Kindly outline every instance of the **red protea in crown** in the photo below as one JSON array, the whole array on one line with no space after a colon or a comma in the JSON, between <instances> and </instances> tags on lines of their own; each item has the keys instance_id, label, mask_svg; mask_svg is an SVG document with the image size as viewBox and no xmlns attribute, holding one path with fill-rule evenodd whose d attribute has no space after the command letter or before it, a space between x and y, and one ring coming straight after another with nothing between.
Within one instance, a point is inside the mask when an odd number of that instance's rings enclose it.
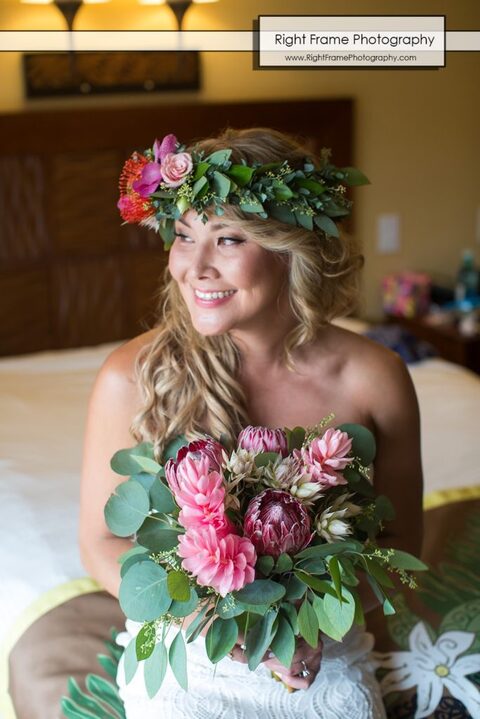
<instances>
[{"instance_id":1,"label":"red protea in crown","mask_svg":"<svg viewBox=\"0 0 480 719\"><path fill-rule=\"evenodd\" d=\"M141 197L133 188L133 184L140 179L143 169L150 161L145 157L135 151L130 158L125 162L119 181L120 196L117 206L124 221L131 223L139 223L143 221L154 214L154 208L146 199Z\"/></svg>"}]
</instances>

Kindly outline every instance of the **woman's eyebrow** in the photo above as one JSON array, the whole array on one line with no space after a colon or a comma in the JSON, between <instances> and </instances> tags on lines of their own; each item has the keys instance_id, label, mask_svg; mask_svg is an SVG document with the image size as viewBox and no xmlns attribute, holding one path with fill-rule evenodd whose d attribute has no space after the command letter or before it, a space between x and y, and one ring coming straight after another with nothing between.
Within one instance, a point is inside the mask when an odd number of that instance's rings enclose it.
<instances>
[{"instance_id":1,"label":"woman's eyebrow","mask_svg":"<svg viewBox=\"0 0 480 719\"><path fill-rule=\"evenodd\" d=\"M231 226L225 223L214 223L216 224L210 225L210 226L213 231L230 227ZM190 229L192 229L191 225L187 222L184 220L180 218L179 217L176 221L182 224Z\"/></svg>"}]
</instances>

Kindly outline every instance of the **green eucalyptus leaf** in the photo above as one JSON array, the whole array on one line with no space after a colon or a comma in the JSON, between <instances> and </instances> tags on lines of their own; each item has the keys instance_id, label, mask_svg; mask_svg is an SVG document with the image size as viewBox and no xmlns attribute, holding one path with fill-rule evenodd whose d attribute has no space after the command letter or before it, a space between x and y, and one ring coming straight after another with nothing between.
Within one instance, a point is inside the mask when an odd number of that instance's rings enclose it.
<instances>
[{"instance_id":1,"label":"green eucalyptus leaf","mask_svg":"<svg viewBox=\"0 0 480 719\"><path fill-rule=\"evenodd\" d=\"M152 509L154 509L161 513L171 513L176 511L177 507L170 489L163 483L161 479L157 476L154 480L149 492Z\"/></svg>"},{"instance_id":2,"label":"green eucalyptus leaf","mask_svg":"<svg viewBox=\"0 0 480 719\"><path fill-rule=\"evenodd\" d=\"M112 533L118 536L123 537L129 536L138 530L148 515L150 510L150 504L148 495L144 488L137 482L130 479L118 485L106 504L104 511L105 520Z\"/></svg>"},{"instance_id":3,"label":"green eucalyptus leaf","mask_svg":"<svg viewBox=\"0 0 480 719\"><path fill-rule=\"evenodd\" d=\"M413 571L428 571L429 567L418 558L406 552L399 550L393 550L393 554L388 560L390 565L396 568Z\"/></svg>"},{"instance_id":4,"label":"green eucalyptus leaf","mask_svg":"<svg viewBox=\"0 0 480 719\"><path fill-rule=\"evenodd\" d=\"M265 604L272 604L282 598L285 594L285 587L280 584L269 579L260 579L248 584L242 589L233 593L233 597L237 600L244 603L256 605Z\"/></svg>"},{"instance_id":5,"label":"green eucalyptus leaf","mask_svg":"<svg viewBox=\"0 0 480 719\"><path fill-rule=\"evenodd\" d=\"M178 542L178 538L181 533L180 531L169 527L162 520L162 515L157 516L153 515L145 520L137 535L137 542L143 546L154 552L169 551L177 546Z\"/></svg>"},{"instance_id":6,"label":"green eucalyptus leaf","mask_svg":"<svg viewBox=\"0 0 480 719\"><path fill-rule=\"evenodd\" d=\"M325 214L321 214L314 217L314 222L317 227L324 232L328 236L332 236L338 238L339 234L338 228L335 222L326 215Z\"/></svg>"},{"instance_id":7,"label":"green eucalyptus leaf","mask_svg":"<svg viewBox=\"0 0 480 719\"><path fill-rule=\"evenodd\" d=\"M246 645L246 652L248 659L248 666L251 671L255 670L260 663L265 653L269 647L275 635L274 628L275 621L277 617L277 611L273 609L269 609L263 617L258 622L247 634L245 643Z\"/></svg>"},{"instance_id":8,"label":"green eucalyptus leaf","mask_svg":"<svg viewBox=\"0 0 480 719\"><path fill-rule=\"evenodd\" d=\"M140 661L146 660L153 652L156 644L156 631L154 622L146 622L137 634L135 644L137 660Z\"/></svg>"},{"instance_id":9,"label":"green eucalyptus leaf","mask_svg":"<svg viewBox=\"0 0 480 719\"><path fill-rule=\"evenodd\" d=\"M289 602L282 602L280 606L280 610L283 616L287 618L293 631L294 635L298 635L299 631L298 626L298 618L297 611L294 605Z\"/></svg>"},{"instance_id":10,"label":"green eucalyptus leaf","mask_svg":"<svg viewBox=\"0 0 480 719\"><path fill-rule=\"evenodd\" d=\"M237 602L231 594L227 594L217 605L217 612L218 616L224 619L229 619L241 615L245 610L244 604Z\"/></svg>"},{"instance_id":11,"label":"green eucalyptus leaf","mask_svg":"<svg viewBox=\"0 0 480 719\"><path fill-rule=\"evenodd\" d=\"M301 559L320 558L322 559L333 555L351 551L356 552L361 551L363 547L362 543L355 540L347 540L329 543L324 543L308 547L297 554L295 558L297 560Z\"/></svg>"},{"instance_id":12,"label":"green eucalyptus leaf","mask_svg":"<svg viewBox=\"0 0 480 719\"><path fill-rule=\"evenodd\" d=\"M179 631L170 645L169 654L169 661L172 671L180 686L186 691L188 690L187 663L186 651L184 639L181 631Z\"/></svg>"},{"instance_id":13,"label":"green eucalyptus leaf","mask_svg":"<svg viewBox=\"0 0 480 719\"><path fill-rule=\"evenodd\" d=\"M336 594L340 602L342 599L342 589L340 569L337 557L334 556L329 559L328 563L328 567L330 575L331 575Z\"/></svg>"},{"instance_id":14,"label":"green eucalyptus leaf","mask_svg":"<svg viewBox=\"0 0 480 719\"><path fill-rule=\"evenodd\" d=\"M136 647L136 638L133 638L126 647L123 656L125 680L127 684L132 680L135 674L138 667L139 662L137 658Z\"/></svg>"},{"instance_id":15,"label":"green eucalyptus leaf","mask_svg":"<svg viewBox=\"0 0 480 719\"><path fill-rule=\"evenodd\" d=\"M200 633L205 625L210 619L214 611L209 602L206 602L191 623L190 623L185 632L185 638L188 643L195 640L195 639Z\"/></svg>"},{"instance_id":16,"label":"green eucalyptus leaf","mask_svg":"<svg viewBox=\"0 0 480 719\"><path fill-rule=\"evenodd\" d=\"M284 666L289 668L292 662L295 651L295 637L291 626L288 620L283 616L279 614L278 621L278 627L270 646L272 651L279 660Z\"/></svg>"},{"instance_id":17,"label":"green eucalyptus leaf","mask_svg":"<svg viewBox=\"0 0 480 719\"><path fill-rule=\"evenodd\" d=\"M160 566L150 561L136 564L127 571L120 584L119 599L120 605L125 615L130 619L141 622L152 621L166 612L170 608L171 600L167 587L167 572Z\"/></svg>"},{"instance_id":18,"label":"green eucalyptus leaf","mask_svg":"<svg viewBox=\"0 0 480 719\"><path fill-rule=\"evenodd\" d=\"M298 225L309 231L313 231L313 219L312 215L306 214L300 211L295 211L295 217Z\"/></svg>"},{"instance_id":19,"label":"green eucalyptus leaf","mask_svg":"<svg viewBox=\"0 0 480 719\"><path fill-rule=\"evenodd\" d=\"M254 168L243 165L233 164L225 173L240 187L247 185L250 181L254 172Z\"/></svg>"},{"instance_id":20,"label":"green eucalyptus leaf","mask_svg":"<svg viewBox=\"0 0 480 719\"><path fill-rule=\"evenodd\" d=\"M168 591L172 599L181 602L187 602L190 597L190 587L188 578L184 572L177 570L168 571L167 584Z\"/></svg>"},{"instance_id":21,"label":"green eucalyptus leaf","mask_svg":"<svg viewBox=\"0 0 480 719\"><path fill-rule=\"evenodd\" d=\"M301 559L296 566L302 571L306 572L310 574L318 574L322 575L326 573L326 565L324 560L320 558L309 558L305 559Z\"/></svg>"},{"instance_id":22,"label":"green eucalyptus leaf","mask_svg":"<svg viewBox=\"0 0 480 719\"><path fill-rule=\"evenodd\" d=\"M291 430L287 430L288 450L290 454L294 449L299 449L301 448L305 438L305 428L298 426Z\"/></svg>"},{"instance_id":23,"label":"green eucalyptus leaf","mask_svg":"<svg viewBox=\"0 0 480 719\"><path fill-rule=\"evenodd\" d=\"M265 211L263 206L260 202L256 201L252 198L247 202L240 203L239 207L243 212L250 213L260 213Z\"/></svg>"},{"instance_id":24,"label":"green eucalyptus leaf","mask_svg":"<svg viewBox=\"0 0 480 719\"><path fill-rule=\"evenodd\" d=\"M144 674L145 685L148 696L151 700L157 694L160 689L164 679L168 665L168 654L164 642L158 642L151 656L145 661Z\"/></svg>"},{"instance_id":25,"label":"green eucalyptus leaf","mask_svg":"<svg viewBox=\"0 0 480 719\"><path fill-rule=\"evenodd\" d=\"M329 594L326 594L323 599L324 610L332 626L341 638L349 631L353 623L355 614L355 601L350 591L344 587L342 589L342 601L335 597L333 597Z\"/></svg>"},{"instance_id":26,"label":"green eucalyptus leaf","mask_svg":"<svg viewBox=\"0 0 480 719\"><path fill-rule=\"evenodd\" d=\"M180 449L188 444L188 441L184 435L178 435L168 444L163 453L162 459L165 464L169 458L175 460L179 449Z\"/></svg>"},{"instance_id":27,"label":"green eucalyptus leaf","mask_svg":"<svg viewBox=\"0 0 480 719\"><path fill-rule=\"evenodd\" d=\"M139 472L138 474L132 475L131 479L138 482L148 493L152 485L155 481L155 476L149 473L145 472Z\"/></svg>"},{"instance_id":28,"label":"green eucalyptus leaf","mask_svg":"<svg viewBox=\"0 0 480 719\"><path fill-rule=\"evenodd\" d=\"M312 606L317 618L320 631L333 639L337 641L341 641L343 635L336 626L333 625L325 610L323 599L315 595L312 600ZM335 601L339 601L335 597Z\"/></svg>"},{"instance_id":29,"label":"green eucalyptus leaf","mask_svg":"<svg viewBox=\"0 0 480 719\"><path fill-rule=\"evenodd\" d=\"M211 662L215 664L227 655L230 650L235 646L238 636L238 626L233 618L228 619L224 619L217 617L209 627L205 640L205 644L207 655Z\"/></svg>"},{"instance_id":30,"label":"green eucalyptus leaf","mask_svg":"<svg viewBox=\"0 0 480 719\"><path fill-rule=\"evenodd\" d=\"M231 149L225 149L219 150L214 152L204 159L206 163L207 162L211 165L221 165L228 161L231 155L232 151Z\"/></svg>"},{"instance_id":31,"label":"green eucalyptus leaf","mask_svg":"<svg viewBox=\"0 0 480 719\"><path fill-rule=\"evenodd\" d=\"M281 455L275 452L261 452L255 456L254 460L255 466L259 468L266 466L271 463L275 463L277 461L281 459Z\"/></svg>"},{"instance_id":32,"label":"green eucalyptus leaf","mask_svg":"<svg viewBox=\"0 0 480 719\"><path fill-rule=\"evenodd\" d=\"M275 573L279 573L282 574L291 570L293 566L293 561L291 557L286 553L279 554L279 556L275 564Z\"/></svg>"},{"instance_id":33,"label":"green eucalyptus leaf","mask_svg":"<svg viewBox=\"0 0 480 719\"><path fill-rule=\"evenodd\" d=\"M344 182L349 186L357 186L361 185L370 184L370 182L366 176L359 170L355 168L351 167L345 167L340 169L344 174Z\"/></svg>"},{"instance_id":34,"label":"green eucalyptus leaf","mask_svg":"<svg viewBox=\"0 0 480 719\"><path fill-rule=\"evenodd\" d=\"M368 573L375 578L378 583L383 586L390 588L394 588L394 584L392 580L388 574L380 560L374 557L364 555L364 561L367 568Z\"/></svg>"},{"instance_id":35,"label":"green eucalyptus leaf","mask_svg":"<svg viewBox=\"0 0 480 719\"><path fill-rule=\"evenodd\" d=\"M197 197L200 195L201 191L208 187L208 180L205 176L201 176L198 180L195 181L192 188L193 196L193 197Z\"/></svg>"},{"instance_id":36,"label":"green eucalyptus leaf","mask_svg":"<svg viewBox=\"0 0 480 719\"><path fill-rule=\"evenodd\" d=\"M324 192L326 189L326 187L320 183L314 180L307 178L303 179L299 178L296 183L298 187L301 187L309 190L312 195L317 196Z\"/></svg>"},{"instance_id":37,"label":"green eucalyptus leaf","mask_svg":"<svg viewBox=\"0 0 480 719\"><path fill-rule=\"evenodd\" d=\"M379 495L375 501L375 519L382 522L385 521L392 521L395 517L395 510L392 503L389 498L384 495Z\"/></svg>"},{"instance_id":38,"label":"green eucalyptus leaf","mask_svg":"<svg viewBox=\"0 0 480 719\"><path fill-rule=\"evenodd\" d=\"M313 648L316 648L318 644L318 635L319 627L316 613L307 598L305 598L298 612L298 625L300 633L308 644Z\"/></svg>"},{"instance_id":39,"label":"green eucalyptus leaf","mask_svg":"<svg viewBox=\"0 0 480 719\"><path fill-rule=\"evenodd\" d=\"M230 179L221 173L216 170L213 175L213 185L215 193L219 197L224 200L228 196L231 187L231 183Z\"/></svg>"},{"instance_id":40,"label":"green eucalyptus leaf","mask_svg":"<svg viewBox=\"0 0 480 719\"><path fill-rule=\"evenodd\" d=\"M184 601L173 600L171 605L169 609L169 613L173 616L178 618L182 618L188 616L194 612L197 608L199 599L197 593L193 587L190 587L190 593L188 599Z\"/></svg>"},{"instance_id":41,"label":"green eucalyptus leaf","mask_svg":"<svg viewBox=\"0 0 480 719\"><path fill-rule=\"evenodd\" d=\"M323 594L328 593L333 595L331 596L338 596L328 581L323 580L316 577L312 576L306 572L297 569L295 573L298 578L299 579L317 592L319 592Z\"/></svg>"},{"instance_id":42,"label":"green eucalyptus leaf","mask_svg":"<svg viewBox=\"0 0 480 719\"><path fill-rule=\"evenodd\" d=\"M154 458L153 451L153 445L148 442L144 442L133 447L117 451L112 458L110 464L114 472L121 475L129 476L137 474L141 471L151 473L151 468L155 467L153 473L155 474L159 471L160 467ZM147 461L148 470L145 467L144 460Z\"/></svg>"},{"instance_id":43,"label":"green eucalyptus leaf","mask_svg":"<svg viewBox=\"0 0 480 719\"><path fill-rule=\"evenodd\" d=\"M283 205L277 205L272 203L270 207L270 216L282 223L293 225L298 225L294 214L287 206Z\"/></svg>"},{"instance_id":44,"label":"green eucalyptus leaf","mask_svg":"<svg viewBox=\"0 0 480 719\"><path fill-rule=\"evenodd\" d=\"M207 170L209 169L210 165L208 162L201 162L197 164L193 177L193 181L195 182L204 176Z\"/></svg>"},{"instance_id":45,"label":"green eucalyptus leaf","mask_svg":"<svg viewBox=\"0 0 480 719\"><path fill-rule=\"evenodd\" d=\"M255 567L259 572L265 576L269 575L274 567L275 561L273 557L269 555L265 555L258 557Z\"/></svg>"},{"instance_id":46,"label":"green eucalyptus leaf","mask_svg":"<svg viewBox=\"0 0 480 719\"><path fill-rule=\"evenodd\" d=\"M281 582L285 587L285 598L289 601L295 601L301 599L304 595L307 589L307 585L296 576L292 574L286 578L282 578Z\"/></svg>"}]
</instances>

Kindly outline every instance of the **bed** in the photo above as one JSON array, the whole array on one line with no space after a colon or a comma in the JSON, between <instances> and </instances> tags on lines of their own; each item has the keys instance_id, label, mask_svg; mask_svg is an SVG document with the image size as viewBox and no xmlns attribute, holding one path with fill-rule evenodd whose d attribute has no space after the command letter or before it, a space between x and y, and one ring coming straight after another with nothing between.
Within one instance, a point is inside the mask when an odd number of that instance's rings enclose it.
<instances>
[{"instance_id":1,"label":"bed","mask_svg":"<svg viewBox=\"0 0 480 719\"><path fill-rule=\"evenodd\" d=\"M338 165L353 165L354 109L352 99L293 102L168 105L154 107L19 113L0 115L0 473L0 573L0 716L4 719L60 719L42 711L42 702L65 693L68 673L80 679L91 669L110 625L121 626L122 615L81 566L77 544L78 502L82 436L88 396L97 370L109 352L123 340L138 333L152 319L153 296L166 259L152 233L133 226L120 227L115 209L117 177L124 159L135 146L144 147L173 128L184 141L225 126L268 125L303 135L314 149L320 143L332 147ZM468 650L472 656L479 652L480 585L472 567L476 561L475 542L480 542L478 515L480 480L476 419L480 401L480 377L434 357L409 366L421 407L423 463L426 483L425 516L427 527L424 557L438 568L420 594L408 600L404 626L371 618L379 649L408 649L409 634L421 617L437 632L446 618L449 629L467 632L476 638ZM415 691L386 695L390 719L414 716ZM457 700L445 694L439 707L443 716L468 717ZM44 635L53 643L60 662L51 667L42 658ZM369 327L351 318L340 321L350 330L363 333ZM77 662L66 674L61 666L61 654ZM113 664L106 656L98 672L107 678ZM72 618L79 624L75 636L61 626L72 627ZM93 613L101 619L94 627L89 620ZM12 709L11 696L15 696L17 717Z\"/></svg>"},{"instance_id":2,"label":"bed","mask_svg":"<svg viewBox=\"0 0 480 719\"><path fill-rule=\"evenodd\" d=\"M99 590L95 582L86 576L81 564L76 540L78 517L78 489L83 425L88 397L96 371L117 342L89 348L40 353L0 359L0 390L3 427L0 438L0 520L2 528L2 541L0 546L1 588L2 707L4 719L14 718L6 691L8 684L8 656L25 632L53 608ZM468 524L467 515L471 516L480 498L478 435L475 419L480 403L480 379L469 371L435 357L409 366L421 407L423 461L426 486L425 502L427 535L423 557L438 564L454 534L459 542ZM461 605L468 618L457 616L457 629L477 632L479 628L468 610L480 603L480 583L473 580L466 601L461 592L452 600L456 608ZM353 331L366 331L366 324L349 318L340 323ZM440 614L433 618L428 602L419 608L432 624L438 623ZM411 610L413 617L420 612L415 597ZM454 609L447 600L444 616ZM399 629L392 627L390 639L397 636ZM410 714L391 713L390 716L406 716ZM426 587L426 598L432 587Z\"/></svg>"}]
</instances>

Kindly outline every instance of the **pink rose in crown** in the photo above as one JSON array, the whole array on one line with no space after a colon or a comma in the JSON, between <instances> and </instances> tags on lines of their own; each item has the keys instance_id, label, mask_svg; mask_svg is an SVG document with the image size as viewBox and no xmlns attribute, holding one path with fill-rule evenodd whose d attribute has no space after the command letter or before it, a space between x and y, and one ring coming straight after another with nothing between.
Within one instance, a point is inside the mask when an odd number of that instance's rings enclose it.
<instances>
[{"instance_id":1,"label":"pink rose in crown","mask_svg":"<svg viewBox=\"0 0 480 719\"><path fill-rule=\"evenodd\" d=\"M254 453L269 452L276 452L280 454L285 458L288 454L288 448L286 434L282 429L272 429L261 427L248 426L241 431L238 437L238 447Z\"/></svg>"},{"instance_id":2,"label":"pink rose in crown","mask_svg":"<svg viewBox=\"0 0 480 719\"><path fill-rule=\"evenodd\" d=\"M169 153L164 159L161 166L162 172L162 182L169 187L175 188L184 183L188 175L192 172L193 166L192 158L189 153L182 152L178 153Z\"/></svg>"},{"instance_id":3,"label":"pink rose in crown","mask_svg":"<svg viewBox=\"0 0 480 719\"><path fill-rule=\"evenodd\" d=\"M352 440L347 433L337 429L328 428L324 435L313 440L308 446L298 450L294 450L294 455L305 466L306 470L311 476L311 481L315 481L324 486L334 486L347 484L347 481L340 472L351 462L351 458L347 456L351 452Z\"/></svg>"},{"instance_id":4,"label":"pink rose in crown","mask_svg":"<svg viewBox=\"0 0 480 719\"><path fill-rule=\"evenodd\" d=\"M182 567L196 576L199 585L213 587L221 596L225 596L229 592L242 589L245 585L254 581L255 575L256 552L252 542L247 538L232 534L220 538L212 525L200 531L194 530L189 530L179 537L178 555L183 558Z\"/></svg>"},{"instance_id":5,"label":"pink rose in crown","mask_svg":"<svg viewBox=\"0 0 480 719\"><path fill-rule=\"evenodd\" d=\"M186 529L201 529L212 526L220 537L236 530L225 514L224 502L225 498L224 478L222 474L210 468L209 457L203 456L198 459L193 459L187 456L176 466L172 460L168 460L165 466L165 473L168 484L175 498L176 503L180 506L179 521Z\"/></svg>"},{"instance_id":6,"label":"pink rose in crown","mask_svg":"<svg viewBox=\"0 0 480 719\"><path fill-rule=\"evenodd\" d=\"M196 440L180 448L177 453L176 460L177 465L187 456L192 459L199 459L204 456L208 458L210 468L217 471L221 470L223 458L222 456L223 448L221 444L212 438L208 438L206 439Z\"/></svg>"},{"instance_id":7,"label":"pink rose in crown","mask_svg":"<svg viewBox=\"0 0 480 719\"><path fill-rule=\"evenodd\" d=\"M269 555L276 558L283 553L294 555L308 545L312 537L308 512L302 504L289 493L281 490L267 489L252 499L249 504L244 519L244 534L249 537L259 555Z\"/></svg>"}]
</instances>

